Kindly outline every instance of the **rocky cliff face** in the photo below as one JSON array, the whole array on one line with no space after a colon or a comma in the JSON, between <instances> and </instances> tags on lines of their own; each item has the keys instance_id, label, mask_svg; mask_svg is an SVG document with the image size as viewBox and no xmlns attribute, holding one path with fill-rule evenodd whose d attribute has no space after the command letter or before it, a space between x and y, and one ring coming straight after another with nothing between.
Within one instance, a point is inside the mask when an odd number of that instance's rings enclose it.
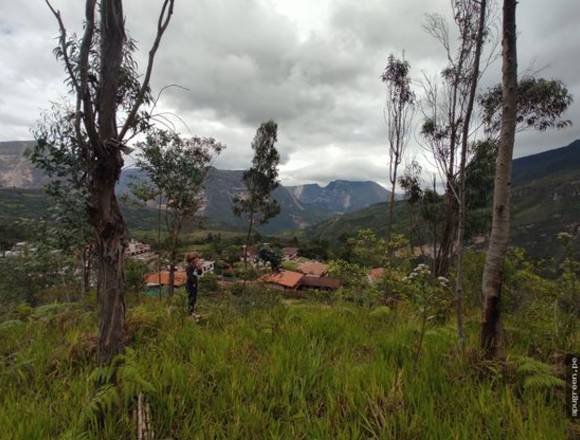
<instances>
[{"instance_id":1,"label":"rocky cliff face","mask_svg":"<svg viewBox=\"0 0 580 440\"><path fill-rule=\"evenodd\" d=\"M262 231L270 233L290 229L301 229L341 213L353 211L387 199L388 192L375 182L352 182L338 179L324 187L314 184L291 187L280 186L273 195L281 205L281 213L267 224L260 227ZM206 186L206 204L204 214L212 224L238 228L245 227L245 221L234 216L231 209L231 202L234 195L244 191L242 179L243 170L225 170L211 169ZM34 145L32 140L22 142L0 142L0 188L40 189L46 182L45 176L39 171L35 169L25 155L26 150ZM133 167L123 171L117 190L120 193L128 193L131 180L141 178L141 172Z\"/></svg>"},{"instance_id":2,"label":"rocky cliff face","mask_svg":"<svg viewBox=\"0 0 580 440\"><path fill-rule=\"evenodd\" d=\"M301 203L307 205L316 205L338 213L351 212L371 205L377 203L383 202L387 200L389 192L375 182L369 181L355 182L343 180L336 180L323 187L317 184L311 184L296 186L291 186L286 189Z\"/></svg>"},{"instance_id":3,"label":"rocky cliff face","mask_svg":"<svg viewBox=\"0 0 580 440\"><path fill-rule=\"evenodd\" d=\"M301 229L341 213L348 212L366 207L372 204L386 200L388 192L379 185L373 182L335 181L324 187L314 184L287 187L280 185L274 192L274 196L281 206L281 212L278 216L259 228L265 232L275 232L291 229ZM232 227L245 227L245 221L234 216L231 209L231 203L233 196L244 192L245 188L242 181L243 170L224 170L212 169L207 178L205 196L206 203L204 215L213 222ZM140 173L137 169L128 169L123 172L119 186L118 191L122 193L127 191L130 180L138 177Z\"/></svg>"},{"instance_id":4,"label":"rocky cliff face","mask_svg":"<svg viewBox=\"0 0 580 440\"><path fill-rule=\"evenodd\" d=\"M34 145L34 141L12 141L8 142L0 142L0 187L10 187L30 189L41 188L47 180L41 171L36 170L25 156L25 152Z\"/></svg>"}]
</instances>

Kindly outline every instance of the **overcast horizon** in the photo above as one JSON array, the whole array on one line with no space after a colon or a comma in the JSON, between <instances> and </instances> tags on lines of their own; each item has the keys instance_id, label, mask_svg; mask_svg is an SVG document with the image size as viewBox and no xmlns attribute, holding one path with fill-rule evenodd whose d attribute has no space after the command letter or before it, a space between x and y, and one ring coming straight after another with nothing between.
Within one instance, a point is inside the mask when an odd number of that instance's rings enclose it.
<instances>
[{"instance_id":1,"label":"overcast horizon","mask_svg":"<svg viewBox=\"0 0 580 440\"><path fill-rule=\"evenodd\" d=\"M443 48L422 28L427 13L439 13L450 19L450 0L367 0L320 0L314 4L306 0L205 0L187 3L177 0L174 16L161 45L153 73L152 87L155 94L165 85L178 84L184 88L169 88L160 99L160 110L178 115L186 124L174 117L175 126L185 135L211 136L228 145L215 165L223 169L242 169L248 166L252 155L250 143L260 123L272 118L279 124L280 178L285 185L312 183L326 184L332 180L373 180L385 185L387 178L386 128L383 118L384 88L379 78L388 55L405 53L415 83L424 75L435 76L445 64ZM57 24L43 0L23 0L17 4L4 1L0 6L0 55L4 61L0 81L0 141L31 140L30 128L52 101L60 101L65 94L64 70L51 51L56 44ZM566 145L580 137L579 70L580 40L577 36L577 18L580 14L580 3L573 0L550 2L549 12L542 0L529 0L518 7L518 53L520 74L529 70L540 71L538 76L562 80L576 100L564 116L573 122L573 127L558 131L519 133L516 139L515 158ZM125 13L130 36L137 40L139 50L136 56L142 73L161 4L160 0L125 1ZM52 5L61 10L69 33L82 30L82 1L54 0ZM488 68L482 84L491 85L499 81L500 61ZM421 158L422 151L412 136L408 157Z\"/></svg>"}]
</instances>

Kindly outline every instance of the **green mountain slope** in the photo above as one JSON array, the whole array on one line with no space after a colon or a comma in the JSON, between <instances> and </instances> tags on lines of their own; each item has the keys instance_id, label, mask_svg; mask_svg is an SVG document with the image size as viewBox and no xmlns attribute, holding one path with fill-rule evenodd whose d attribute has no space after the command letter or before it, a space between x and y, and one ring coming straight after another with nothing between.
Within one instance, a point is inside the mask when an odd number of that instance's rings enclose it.
<instances>
[{"instance_id":1,"label":"green mountain slope","mask_svg":"<svg viewBox=\"0 0 580 440\"><path fill-rule=\"evenodd\" d=\"M564 175L568 172L575 173L580 166L580 140L576 140L567 146L546 151L536 154L520 158L514 160L512 174L512 182L514 186L518 186L533 182L555 174L560 174Z\"/></svg>"},{"instance_id":2,"label":"green mountain slope","mask_svg":"<svg viewBox=\"0 0 580 440\"><path fill-rule=\"evenodd\" d=\"M281 186L273 192L281 207L281 213L264 225L258 226L258 230L264 233L276 233L286 230L302 229L342 213L357 210L388 199L389 192L375 182L354 182L343 180L337 180L324 187L314 184L289 187ZM5 203L3 216L20 218L23 210L31 214L35 212L42 216L48 206L46 201L43 208L27 209L31 197L42 199L42 195L38 191L47 180L24 156L24 152L32 145L32 141L27 142L0 142L0 188L27 189L29 193L15 191L0 193L0 204ZM209 224L220 229L238 229L246 227L245 220L235 217L232 212L231 203L233 196L245 192L242 180L243 170L221 170L213 168L209 174L205 194L206 204L203 212ZM142 173L136 167L123 170L117 189L118 194L127 194L131 180L142 179ZM151 223L148 219L153 213L144 209L134 216L132 223L145 226ZM127 209L127 216L132 216L135 209ZM23 197L20 206L17 200L19 195Z\"/></svg>"},{"instance_id":3,"label":"green mountain slope","mask_svg":"<svg viewBox=\"0 0 580 440\"><path fill-rule=\"evenodd\" d=\"M565 231L579 236L580 226L580 141L576 141L565 147L551 150L538 154L514 160L513 167L512 214L512 244L526 249L531 255L544 257L554 255L559 245L556 239L557 233ZM343 234L350 234L364 228L369 228L380 234L384 234L387 220L387 203L380 203L358 211L331 218L309 228L304 232L307 237L321 239L336 243ZM408 223L408 213L404 201L399 201L396 206L394 231L404 233Z\"/></svg>"}]
</instances>

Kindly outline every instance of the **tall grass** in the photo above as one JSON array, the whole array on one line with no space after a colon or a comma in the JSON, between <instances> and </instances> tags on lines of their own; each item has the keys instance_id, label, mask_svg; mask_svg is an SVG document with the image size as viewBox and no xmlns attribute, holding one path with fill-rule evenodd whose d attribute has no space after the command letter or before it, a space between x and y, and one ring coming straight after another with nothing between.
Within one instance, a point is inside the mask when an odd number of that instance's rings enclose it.
<instances>
[{"instance_id":1,"label":"tall grass","mask_svg":"<svg viewBox=\"0 0 580 440\"><path fill-rule=\"evenodd\" d=\"M330 306L306 300L287 304L267 296L248 299L227 297L202 301L200 308L203 318L197 324L184 315L180 304L148 300L128 310L129 350L110 367L97 367L94 363L94 314L78 307L62 306L0 325L0 439L90 438L135 438L135 426L131 412L139 392L148 398L156 438L311 439L389 438L398 439L564 439L569 426L558 387L524 387L515 372L483 367L476 359L457 356L454 329L442 325L426 332L422 354L415 366L414 355L419 323L405 306L390 312L337 303ZM475 326L468 327L471 344L475 345Z\"/></svg>"}]
</instances>

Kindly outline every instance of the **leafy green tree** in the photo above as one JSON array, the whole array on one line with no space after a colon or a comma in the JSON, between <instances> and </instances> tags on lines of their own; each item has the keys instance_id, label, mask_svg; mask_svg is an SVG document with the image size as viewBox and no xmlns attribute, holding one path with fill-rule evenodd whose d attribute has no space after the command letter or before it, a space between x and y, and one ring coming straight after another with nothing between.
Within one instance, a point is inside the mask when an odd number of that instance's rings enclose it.
<instances>
[{"instance_id":1,"label":"leafy green tree","mask_svg":"<svg viewBox=\"0 0 580 440\"><path fill-rule=\"evenodd\" d=\"M244 262L247 266L247 249L250 244L252 231L255 225L263 224L280 213L280 205L272 196L272 192L279 186L278 177L278 166L280 157L275 145L277 141L277 124L273 121L269 121L262 124L258 129L252 143L254 154L251 168L244 173L243 180L246 190L244 194L234 196L232 209L234 214L239 217L244 216L248 221L248 230L245 242Z\"/></svg>"},{"instance_id":2,"label":"leafy green tree","mask_svg":"<svg viewBox=\"0 0 580 440\"><path fill-rule=\"evenodd\" d=\"M439 248L436 254L434 266L437 274L447 276L456 239L457 224L460 217L460 190L457 185L458 176L464 172L467 161L468 142L474 130L470 127L477 87L485 68L480 68L484 44L488 42L491 31L486 10L486 1L452 0L451 4L454 30L450 30L447 19L437 14L428 15L424 29L442 45L448 62L437 79L425 78L424 85L425 91L422 107L424 119L421 129L421 136L436 165L445 186L445 217L441 233Z\"/></svg>"},{"instance_id":3,"label":"leafy green tree","mask_svg":"<svg viewBox=\"0 0 580 440\"><path fill-rule=\"evenodd\" d=\"M148 180L140 185L136 185L135 194L146 201L151 195L164 201L165 223L168 234L169 279L168 294L173 294L173 283L177 260L177 251L182 229L186 222L191 222L198 216L204 202L203 197L203 186L211 165L213 158L226 147L212 138L193 137L187 140L174 131L155 129L148 134L145 141L138 143L138 153L137 166L145 172ZM143 186L151 188L143 191Z\"/></svg>"},{"instance_id":4,"label":"leafy green tree","mask_svg":"<svg viewBox=\"0 0 580 440\"><path fill-rule=\"evenodd\" d=\"M333 260L329 262L329 275L340 280L343 285L348 288L354 288L361 289L367 286L367 270L362 266L358 264L343 260Z\"/></svg>"},{"instance_id":5,"label":"leafy green tree","mask_svg":"<svg viewBox=\"0 0 580 440\"><path fill-rule=\"evenodd\" d=\"M262 247L258 253L258 258L262 261L270 264L273 271L278 272L282 264L282 255L279 249L273 249L269 247Z\"/></svg>"},{"instance_id":6,"label":"leafy green tree","mask_svg":"<svg viewBox=\"0 0 580 440\"><path fill-rule=\"evenodd\" d=\"M387 242L383 239L379 238L371 229L363 229L358 231L357 236L348 240L348 244L350 252L350 256L349 261L363 267L369 268L376 267L383 267L386 263L388 259L388 251Z\"/></svg>"},{"instance_id":7,"label":"leafy green tree","mask_svg":"<svg viewBox=\"0 0 580 440\"><path fill-rule=\"evenodd\" d=\"M61 251L51 246L51 241L47 240L43 242L37 241L28 242L20 249L20 255L0 258L0 312L15 304L23 302L32 306L40 305L42 293L54 286L59 286L60 299L73 300L69 294L74 275L74 269L73 260ZM34 223L30 222L27 227L34 230L33 235L40 238L45 228L43 223Z\"/></svg>"},{"instance_id":8,"label":"leafy green tree","mask_svg":"<svg viewBox=\"0 0 580 440\"><path fill-rule=\"evenodd\" d=\"M550 80L542 78L536 78L529 76L525 76L518 81L517 88L517 105L516 130L534 129L540 131L544 131L550 128L565 128L572 124L570 120L563 119L562 115L574 101L565 84L558 80ZM479 96L478 100L483 110L483 118L487 132L494 137L498 135L501 127L502 87L499 83Z\"/></svg>"},{"instance_id":9,"label":"leafy green tree","mask_svg":"<svg viewBox=\"0 0 580 440\"><path fill-rule=\"evenodd\" d=\"M300 243L298 250L298 255L305 258L321 260L327 260L330 255L330 245L329 241L320 239L314 239L312 240L304 241Z\"/></svg>"},{"instance_id":10,"label":"leafy green tree","mask_svg":"<svg viewBox=\"0 0 580 440\"><path fill-rule=\"evenodd\" d=\"M447 279L443 277L439 277L434 279L428 266L424 264L420 264L407 276L403 280L408 286L404 290L404 294L414 307L420 319L420 328L415 353L415 365L420 356L422 350L424 339L428 324L435 322L444 322L451 308L452 298Z\"/></svg>"},{"instance_id":11,"label":"leafy green tree","mask_svg":"<svg viewBox=\"0 0 580 440\"><path fill-rule=\"evenodd\" d=\"M89 287L94 248L94 238L87 211L89 180L86 172L87 164L78 159L82 152L82 147L78 142L73 122L74 112L63 106L53 105L51 110L45 113L42 119L33 130L34 136L37 141L32 149L25 153L36 168L41 169L50 180L44 187L50 199L50 208L43 224L43 232L37 237L50 248L61 251L65 254L75 255L80 269L81 293L85 295Z\"/></svg>"},{"instance_id":12,"label":"leafy green tree","mask_svg":"<svg viewBox=\"0 0 580 440\"><path fill-rule=\"evenodd\" d=\"M68 35L61 13L46 0L48 6L57 21L59 29L58 47L54 50L56 57L63 63L72 103L69 113L74 133L76 156L83 168L88 180L87 214L93 230L97 260L97 285L100 310L100 322L98 350L100 362L108 362L123 349L125 310L123 280L124 253L127 241L127 229L115 191L124 162L123 155L131 151L127 144L131 139L148 129L152 121L150 112L144 110L145 106L155 106L151 95L150 82L156 53L173 14L174 0L164 0L156 27L155 36L149 54L144 75L140 76L137 70L137 64L132 56L136 47L134 41L127 37L122 0L85 0L83 33L80 38Z\"/></svg>"},{"instance_id":13,"label":"leafy green tree","mask_svg":"<svg viewBox=\"0 0 580 440\"><path fill-rule=\"evenodd\" d=\"M414 160L406 166L404 174L399 179L399 184L405 193L405 200L409 208L410 213L409 234L409 242L412 249L415 243L422 245L422 240L420 236L418 217L418 207L423 197L422 180L421 178L422 168L416 160Z\"/></svg>"},{"instance_id":14,"label":"leafy green tree","mask_svg":"<svg viewBox=\"0 0 580 440\"><path fill-rule=\"evenodd\" d=\"M436 189L426 188L423 192L423 197L420 206L420 213L421 217L425 223L431 237L431 242L430 246L433 265L433 269L435 269L440 246L439 245L441 238L441 231L445 218L445 200L443 196L437 193Z\"/></svg>"},{"instance_id":15,"label":"leafy green tree","mask_svg":"<svg viewBox=\"0 0 580 440\"><path fill-rule=\"evenodd\" d=\"M491 208L496 154L497 156L497 143L490 138L476 142L472 146L472 157L467 165L465 174L466 210L466 223L465 238L468 240L478 234L484 234L488 232L491 225Z\"/></svg>"},{"instance_id":16,"label":"leafy green tree","mask_svg":"<svg viewBox=\"0 0 580 440\"><path fill-rule=\"evenodd\" d=\"M403 159L408 141L415 111L415 95L411 88L411 81L409 76L410 66L407 60L397 58L392 54L388 57L386 66L381 78L386 87L386 98L385 117L387 126L389 149L389 180L391 184L391 189L389 205L389 214L386 238L388 242L391 238L395 201L395 192L398 169Z\"/></svg>"}]
</instances>

